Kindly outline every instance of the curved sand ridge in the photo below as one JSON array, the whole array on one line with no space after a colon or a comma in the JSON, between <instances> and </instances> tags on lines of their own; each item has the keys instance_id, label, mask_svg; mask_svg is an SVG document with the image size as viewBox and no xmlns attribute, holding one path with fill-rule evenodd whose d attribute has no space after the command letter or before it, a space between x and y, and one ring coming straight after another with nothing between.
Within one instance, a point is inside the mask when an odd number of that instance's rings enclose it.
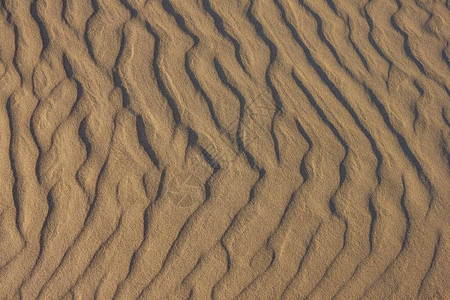
<instances>
[{"instance_id":1,"label":"curved sand ridge","mask_svg":"<svg viewBox=\"0 0 450 300\"><path fill-rule=\"evenodd\" d=\"M444 0L247 0L233 1L211 0L1 0L0 5L0 176L2 189L0 205L0 299L424 299L450 299L450 3Z\"/></svg>"}]
</instances>

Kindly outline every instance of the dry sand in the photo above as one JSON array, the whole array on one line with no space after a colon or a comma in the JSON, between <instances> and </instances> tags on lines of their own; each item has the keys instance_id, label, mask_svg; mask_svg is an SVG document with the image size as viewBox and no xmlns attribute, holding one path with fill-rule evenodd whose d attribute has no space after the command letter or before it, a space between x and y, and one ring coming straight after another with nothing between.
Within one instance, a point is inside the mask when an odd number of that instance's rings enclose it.
<instances>
[{"instance_id":1,"label":"dry sand","mask_svg":"<svg viewBox=\"0 0 450 300\"><path fill-rule=\"evenodd\" d=\"M0 0L0 299L417 299L450 299L450 2L446 0L54 0Z\"/></svg>"}]
</instances>

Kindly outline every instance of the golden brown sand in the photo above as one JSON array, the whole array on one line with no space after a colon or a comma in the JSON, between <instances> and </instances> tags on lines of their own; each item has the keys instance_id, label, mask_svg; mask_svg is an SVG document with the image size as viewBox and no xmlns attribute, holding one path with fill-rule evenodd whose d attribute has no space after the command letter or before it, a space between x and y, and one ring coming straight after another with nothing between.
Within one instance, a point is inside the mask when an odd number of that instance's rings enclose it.
<instances>
[{"instance_id":1,"label":"golden brown sand","mask_svg":"<svg viewBox=\"0 0 450 300\"><path fill-rule=\"evenodd\" d=\"M419 299L450 299L450 2L446 0L36 0L0 0L0 299Z\"/></svg>"}]
</instances>

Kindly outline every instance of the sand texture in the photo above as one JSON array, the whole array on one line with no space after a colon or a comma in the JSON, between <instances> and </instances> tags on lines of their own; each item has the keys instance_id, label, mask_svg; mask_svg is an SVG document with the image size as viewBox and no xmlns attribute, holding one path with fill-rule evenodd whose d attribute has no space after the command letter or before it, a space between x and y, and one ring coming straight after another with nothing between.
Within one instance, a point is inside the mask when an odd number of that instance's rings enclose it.
<instances>
[{"instance_id":1,"label":"sand texture","mask_svg":"<svg viewBox=\"0 0 450 300\"><path fill-rule=\"evenodd\" d=\"M0 0L0 299L264 299L437 299L450 300L450 0Z\"/></svg>"}]
</instances>

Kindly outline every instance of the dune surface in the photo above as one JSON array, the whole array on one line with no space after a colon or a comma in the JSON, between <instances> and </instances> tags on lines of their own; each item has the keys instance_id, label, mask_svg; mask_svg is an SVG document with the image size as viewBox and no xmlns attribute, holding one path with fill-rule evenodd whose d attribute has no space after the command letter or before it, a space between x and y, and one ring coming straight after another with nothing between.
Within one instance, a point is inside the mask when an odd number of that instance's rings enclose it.
<instances>
[{"instance_id":1,"label":"dune surface","mask_svg":"<svg viewBox=\"0 0 450 300\"><path fill-rule=\"evenodd\" d=\"M0 299L440 299L450 299L450 2L446 0L0 0Z\"/></svg>"}]
</instances>

